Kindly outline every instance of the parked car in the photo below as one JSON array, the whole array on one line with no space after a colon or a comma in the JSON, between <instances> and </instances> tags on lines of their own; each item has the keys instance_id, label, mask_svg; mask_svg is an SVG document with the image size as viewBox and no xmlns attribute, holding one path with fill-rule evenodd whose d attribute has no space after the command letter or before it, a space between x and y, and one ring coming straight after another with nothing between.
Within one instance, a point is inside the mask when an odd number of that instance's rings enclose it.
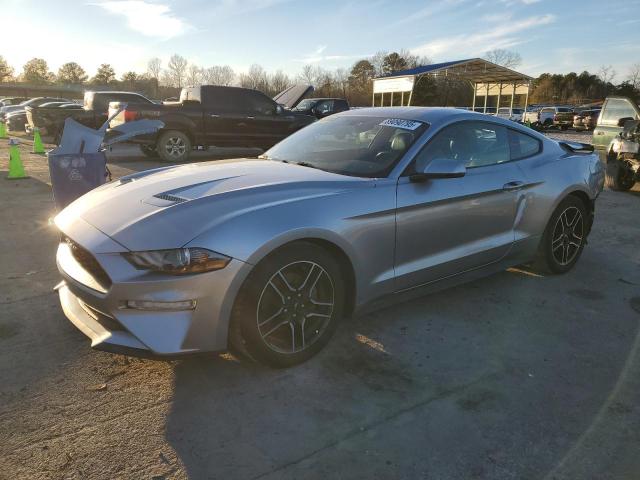
<instances>
[{"instance_id":1,"label":"parked car","mask_svg":"<svg viewBox=\"0 0 640 480\"><path fill-rule=\"evenodd\" d=\"M6 126L9 131L18 132L23 132L26 122L26 114L25 110L16 110L5 115L5 122Z\"/></svg>"},{"instance_id":2,"label":"parked car","mask_svg":"<svg viewBox=\"0 0 640 480\"><path fill-rule=\"evenodd\" d=\"M15 105L23 102L29 99L26 97L6 97L0 99L0 107L7 106Z\"/></svg>"},{"instance_id":3,"label":"parked car","mask_svg":"<svg viewBox=\"0 0 640 480\"><path fill-rule=\"evenodd\" d=\"M533 125L542 128L556 127L565 130L572 126L574 113L573 109L569 107L553 106L545 106L536 111L527 112L525 115L525 122L528 121Z\"/></svg>"},{"instance_id":4,"label":"parked car","mask_svg":"<svg viewBox=\"0 0 640 480\"><path fill-rule=\"evenodd\" d=\"M634 186L636 182L640 182L640 120L626 120L621 134L612 141L609 155L608 155L606 167L606 184L611 190L624 191L630 190Z\"/></svg>"},{"instance_id":5,"label":"parked car","mask_svg":"<svg viewBox=\"0 0 640 480\"><path fill-rule=\"evenodd\" d=\"M37 127L42 135L52 136L57 144L66 119L71 118L78 122L91 128L98 129L107 119L109 102L115 101L134 102L142 104L152 104L153 102L142 95L133 92L111 91L85 91L82 109L71 107L61 109L56 107L48 108L35 108L26 113L30 131Z\"/></svg>"},{"instance_id":6,"label":"parked car","mask_svg":"<svg viewBox=\"0 0 640 480\"><path fill-rule=\"evenodd\" d=\"M123 111L112 120L111 127L129 121L145 118L160 119L166 126L156 135L136 138L145 156L159 156L163 161L176 162L186 161L195 146L259 147L263 149L268 148L297 130L315 121L315 117L290 110L298 104L301 99L313 90L311 86L300 85L288 88L272 99L257 90L223 86L205 86L182 88L179 103L151 104L141 104L129 103ZM109 106L109 111L114 112L123 107L120 102L112 102Z\"/></svg>"},{"instance_id":7,"label":"parked car","mask_svg":"<svg viewBox=\"0 0 640 480\"><path fill-rule=\"evenodd\" d=\"M77 103L71 102L51 102L43 104L39 107L26 107L25 112L25 123L24 128L27 134L33 134L33 127L30 125L28 120L30 115L34 108L38 109L41 108L47 108L70 109L79 110L83 108L83 106Z\"/></svg>"},{"instance_id":8,"label":"parked car","mask_svg":"<svg viewBox=\"0 0 640 480\"><path fill-rule=\"evenodd\" d=\"M623 132L625 123L629 120L635 120L640 119L640 107L632 100L626 97L611 96L606 98L598 118L598 121L593 133L593 145L603 161L607 160L611 151L612 145L612 141Z\"/></svg>"},{"instance_id":9,"label":"parked car","mask_svg":"<svg viewBox=\"0 0 640 480\"><path fill-rule=\"evenodd\" d=\"M309 99L304 99L293 108L292 111L314 116L319 119L323 118L330 115L344 111L346 111L350 109L349 103L345 99L333 98L313 98Z\"/></svg>"},{"instance_id":10,"label":"parked car","mask_svg":"<svg viewBox=\"0 0 640 480\"><path fill-rule=\"evenodd\" d=\"M26 106L24 109L20 109L9 112L6 116L6 120L7 128L11 131L25 131L25 127L27 124L27 111L33 108L39 108L37 107ZM41 107L57 107L63 105L68 104L68 101L60 101L56 102L48 102L41 105Z\"/></svg>"},{"instance_id":11,"label":"parked car","mask_svg":"<svg viewBox=\"0 0 640 480\"><path fill-rule=\"evenodd\" d=\"M71 102L71 100L62 98L46 97L37 97L25 101L16 105L5 106L0 108L0 121L4 121L7 114L14 111L20 110L24 110L28 106L36 107L49 102L55 102L60 101Z\"/></svg>"},{"instance_id":12,"label":"parked car","mask_svg":"<svg viewBox=\"0 0 640 480\"><path fill-rule=\"evenodd\" d=\"M572 269L583 251L593 221L594 205L604 183L603 167L590 146L558 142L510 121L451 108L396 107L349 110L319 121L284 139L258 159L173 166L133 174L101 186L72 203L54 219L62 234L56 260L63 282L57 287L64 314L100 349L144 355L173 355L233 348L270 365L285 367L307 360L326 345L341 320L381 297L405 299L408 291L425 293L534 260L536 268L559 275Z\"/></svg>"},{"instance_id":13,"label":"parked car","mask_svg":"<svg viewBox=\"0 0 640 480\"><path fill-rule=\"evenodd\" d=\"M599 116L601 109L594 109L583 112L582 117L583 115L582 124L584 129L588 130L592 130L596 127Z\"/></svg>"},{"instance_id":14,"label":"parked car","mask_svg":"<svg viewBox=\"0 0 640 480\"><path fill-rule=\"evenodd\" d=\"M521 121L524 110L520 108L515 108L511 109L510 107L500 107L497 111L496 116L500 118L507 119L515 122L519 122Z\"/></svg>"},{"instance_id":15,"label":"parked car","mask_svg":"<svg viewBox=\"0 0 640 480\"><path fill-rule=\"evenodd\" d=\"M631 189L635 183L640 180L640 156L639 152L640 146L640 106L627 97L607 97L599 116L597 125L593 134L593 143L601 159L606 163L606 182L608 187L613 190L625 191Z\"/></svg>"}]
</instances>

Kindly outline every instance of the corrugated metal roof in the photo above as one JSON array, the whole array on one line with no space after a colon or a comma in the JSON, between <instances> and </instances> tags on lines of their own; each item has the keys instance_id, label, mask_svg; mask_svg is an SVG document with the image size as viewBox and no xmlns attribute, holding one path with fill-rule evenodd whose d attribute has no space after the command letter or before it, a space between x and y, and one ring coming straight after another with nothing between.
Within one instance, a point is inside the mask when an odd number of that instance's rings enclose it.
<instances>
[{"instance_id":1,"label":"corrugated metal roof","mask_svg":"<svg viewBox=\"0 0 640 480\"><path fill-rule=\"evenodd\" d=\"M480 58L472 58L470 59L459 60L421 66L396 72L379 77L378 79L408 76L415 76L445 72L473 82L528 81L531 77L523 73L518 72L506 67L501 66Z\"/></svg>"}]
</instances>

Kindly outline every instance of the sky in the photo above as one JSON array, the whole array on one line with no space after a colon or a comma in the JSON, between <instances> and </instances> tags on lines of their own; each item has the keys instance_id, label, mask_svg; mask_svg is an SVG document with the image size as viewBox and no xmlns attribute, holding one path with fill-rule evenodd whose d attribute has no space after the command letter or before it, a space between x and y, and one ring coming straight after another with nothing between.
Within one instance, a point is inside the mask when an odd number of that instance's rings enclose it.
<instances>
[{"instance_id":1,"label":"sky","mask_svg":"<svg viewBox=\"0 0 640 480\"><path fill-rule=\"evenodd\" d=\"M54 72L65 62L76 61L92 76L100 63L110 63L119 75L130 70L144 73L149 58L160 57L166 63L171 54L178 53L199 66L229 65L240 73L256 62L269 71L281 70L294 76L308 63L328 69L348 68L357 60L380 51L408 50L415 54L427 56L435 62L483 56L486 51L499 48L517 51L524 60L517 70L533 76L546 72L559 73L588 70L594 73L603 65L611 65L616 72L615 83L624 80L632 64L640 62L640 0L223 0L0 0L3 39L0 53L19 73L27 60L34 57L44 58Z\"/></svg>"}]
</instances>

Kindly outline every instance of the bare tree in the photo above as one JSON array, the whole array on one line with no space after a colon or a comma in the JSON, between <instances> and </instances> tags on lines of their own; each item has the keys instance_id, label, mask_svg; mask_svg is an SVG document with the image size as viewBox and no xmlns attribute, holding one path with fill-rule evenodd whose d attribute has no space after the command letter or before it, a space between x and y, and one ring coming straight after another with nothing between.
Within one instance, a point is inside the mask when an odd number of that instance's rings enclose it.
<instances>
[{"instance_id":1,"label":"bare tree","mask_svg":"<svg viewBox=\"0 0 640 480\"><path fill-rule=\"evenodd\" d=\"M215 65L208 68L204 69L202 73L203 81L205 84L216 85L228 86L233 84L235 77L235 73L232 68L226 65L224 66L219 66Z\"/></svg>"},{"instance_id":2,"label":"bare tree","mask_svg":"<svg viewBox=\"0 0 640 480\"><path fill-rule=\"evenodd\" d=\"M275 95L278 93L283 91L290 86L292 83L289 77L285 73L279 70L273 74L269 76L269 92L271 95Z\"/></svg>"},{"instance_id":3,"label":"bare tree","mask_svg":"<svg viewBox=\"0 0 640 480\"><path fill-rule=\"evenodd\" d=\"M156 57L150 59L147 65L147 72L150 78L154 79L159 80L162 70L162 62L160 58Z\"/></svg>"},{"instance_id":4,"label":"bare tree","mask_svg":"<svg viewBox=\"0 0 640 480\"><path fill-rule=\"evenodd\" d=\"M630 68L628 78L628 82L632 85L635 90L640 90L640 63L634 63Z\"/></svg>"},{"instance_id":5,"label":"bare tree","mask_svg":"<svg viewBox=\"0 0 640 480\"><path fill-rule=\"evenodd\" d=\"M617 72L613 69L612 65L602 65L599 70L597 75L602 81L605 84L611 83L617 74Z\"/></svg>"},{"instance_id":6,"label":"bare tree","mask_svg":"<svg viewBox=\"0 0 640 480\"><path fill-rule=\"evenodd\" d=\"M266 91L268 88L268 81L267 74L263 67L257 64L252 64L247 73L240 75L240 84L242 87L254 89L262 91Z\"/></svg>"},{"instance_id":7,"label":"bare tree","mask_svg":"<svg viewBox=\"0 0 640 480\"><path fill-rule=\"evenodd\" d=\"M203 70L195 64L190 64L186 74L186 83L190 86L197 86L202 84L203 74L202 76Z\"/></svg>"},{"instance_id":8,"label":"bare tree","mask_svg":"<svg viewBox=\"0 0 640 480\"><path fill-rule=\"evenodd\" d=\"M185 58L177 54L173 54L168 63L168 67L165 73L165 78L168 84L175 87L180 88L184 85L186 74L187 66L188 62Z\"/></svg>"},{"instance_id":9,"label":"bare tree","mask_svg":"<svg viewBox=\"0 0 640 480\"><path fill-rule=\"evenodd\" d=\"M383 66L385 62L385 58L389 55L387 51L379 51L371 57L369 61L373 65L375 72L375 76L380 76L384 74L383 70Z\"/></svg>"},{"instance_id":10,"label":"bare tree","mask_svg":"<svg viewBox=\"0 0 640 480\"><path fill-rule=\"evenodd\" d=\"M305 64L302 69L301 73L299 75L299 79L303 82L314 86L317 84L320 72L319 68L311 64Z\"/></svg>"},{"instance_id":11,"label":"bare tree","mask_svg":"<svg viewBox=\"0 0 640 480\"><path fill-rule=\"evenodd\" d=\"M519 53L512 51L501 49L495 49L486 52L484 58L489 61L495 64L503 66L507 68L515 68L522 63L522 59Z\"/></svg>"},{"instance_id":12,"label":"bare tree","mask_svg":"<svg viewBox=\"0 0 640 480\"><path fill-rule=\"evenodd\" d=\"M346 69L342 68L337 68L334 73L334 81L336 88L339 92L339 96L346 97L347 95L347 89L349 82L349 73Z\"/></svg>"}]
</instances>

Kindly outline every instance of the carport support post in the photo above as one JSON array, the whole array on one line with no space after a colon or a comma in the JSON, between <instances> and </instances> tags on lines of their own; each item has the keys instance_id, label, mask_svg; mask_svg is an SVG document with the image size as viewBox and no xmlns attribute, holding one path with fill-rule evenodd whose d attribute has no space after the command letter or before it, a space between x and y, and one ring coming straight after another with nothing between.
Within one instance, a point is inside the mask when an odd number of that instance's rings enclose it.
<instances>
[{"instance_id":1,"label":"carport support post","mask_svg":"<svg viewBox=\"0 0 640 480\"><path fill-rule=\"evenodd\" d=\"M527 85L527 90L525 98L524 112L525 110L525 113L527 108L529 95L530 86L531 82L528 82Z\"/></svg>"},{"instance_id":2,"label":"carport support post","mask_svg":"<svg viewBox=\"0 0 640 480\"><path fill-rule=\"evenodd\" d=\"M402 91L401 94L401 106L404 106L404 91Z\"/></svg>"},{"instance_id":3,"label":"carport support post","mask_svg":"<svg viewBox=\"0 0 640 480\"><path fill-rule=\"evenodd\" d=\"M514 115L513 114L513 111L514 99L516 92L516 83L514 82L512 86L513 87L512 90L510 106L510 116Z\"/></svg>"},{"instance_id":4,"label":"carport support post","mask_svg":"<svg viewBox=\"0 0 640 480\"><path fill-rule=\"evenodd\" d=\"M500 82L499 85L499 89L497 102L496 109L496 116L498 112L499 107L500 109L500 104L502 88L502 82Z\"/></svg>"},{"instance_id":5,"label":"carport support post","mask_svg":"<svg viewBox=\"0 0 640 480\"><path fill-rule=\"evenodd\" d=\"M484 99L484 103L483 114L486 114L487 104L489 89L489 84L487 81L486 86L485 95Z\"/></svg>"},{"instance_id":6,"label":"carport support post","mask_svg":"<svg viewBox=\"0 0 640 480\"><path fill-rule=\"evenodd\" d=\"M375 91L373 91L372 94L372 107L375 107Z\"/></svg>"},{"instance_id":7,"label":"carport support post","mask_svg":"<svg viewBox=\"0 0 640 480\"><path fill-rule=\"evenodd\" d=\"M474 83L474 88L472 106L472 111L475 111L476 100L477 88L477 83Z\"/></svg>"}]
</instances>

